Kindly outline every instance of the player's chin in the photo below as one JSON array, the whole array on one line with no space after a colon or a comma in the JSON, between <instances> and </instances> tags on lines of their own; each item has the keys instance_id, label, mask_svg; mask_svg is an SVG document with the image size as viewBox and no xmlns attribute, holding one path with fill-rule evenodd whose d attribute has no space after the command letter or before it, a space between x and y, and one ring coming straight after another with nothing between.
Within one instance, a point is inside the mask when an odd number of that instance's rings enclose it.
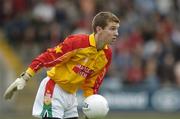
<instances>
[{"instance_id":1,"label":"player's chin","mask_svg":"<svg viewBox=\"0 0 180 119\"><path fill-rule=\"evenodd\" d=\"M108 45L115 45L115 42L112 42Z\"/></svg>"},{"instance_id":2,"label":"player's chin","mask_svg":"<svg viewBox=\"0 0 180 119\"><path fill-rule=\"evenodd\" d=\"M115 45L116 41L117 40L113 40L110 44L111 45Z\"/></svg>"}]
</instances>

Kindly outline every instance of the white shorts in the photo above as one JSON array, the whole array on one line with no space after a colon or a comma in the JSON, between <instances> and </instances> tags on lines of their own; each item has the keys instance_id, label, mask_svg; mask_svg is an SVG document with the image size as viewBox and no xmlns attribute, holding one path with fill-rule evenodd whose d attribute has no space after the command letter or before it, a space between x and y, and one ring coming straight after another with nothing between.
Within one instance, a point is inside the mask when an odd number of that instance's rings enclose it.
<instances>
[{"instance_id":1,"label":"white shorts","mask_svg":"<svg viewBox=\"0 0 180 119\"><path fill-rule=\"evenodd\" d=\"M52 81L49 77L45 77L47 78L43 79L39 87L35 100L33 107L32 114L33 116L41 118L46 116L48 117L61 118L61 119L65 118L78 117L78 113L77 108L78 104L76 94L70 94L61 89L57 84L55 84L53 80Z\"/></svg>"}]
</instances>

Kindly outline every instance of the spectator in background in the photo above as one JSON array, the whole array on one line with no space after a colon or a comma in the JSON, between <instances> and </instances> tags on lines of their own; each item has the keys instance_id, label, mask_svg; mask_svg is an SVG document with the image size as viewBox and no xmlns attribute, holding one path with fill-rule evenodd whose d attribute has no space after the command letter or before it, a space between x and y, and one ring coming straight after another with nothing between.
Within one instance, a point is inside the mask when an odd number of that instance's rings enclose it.
<instances>
[{"instance_id":1,"label":"spectator in background","mask_svg":"<svg viewBox=\"0 0 180 119\"><path fill-rule=\"evenodd\" d=\"M180 87L180 62L178 62L175 64L174 71L173 69L175 76L175 80L178 87Z\"/></svg>"},{"instance_id":2,"label":"spectator in background","mask_svg":"<svg viewBox=\"0 0 180 119\"><path fill-rule=\"evenodd\" d=\"M147 60L145 60L144 66L143 70L144 68L144 78L143 83L144 81L145 89L147 89L149 91L151 91L156 90L160 88L160 81L158 76L157 75L157 70L158 64L157 59L155 55L153 57L153 55L149 57L148 56Z\"/></svg>"}]
</instances>

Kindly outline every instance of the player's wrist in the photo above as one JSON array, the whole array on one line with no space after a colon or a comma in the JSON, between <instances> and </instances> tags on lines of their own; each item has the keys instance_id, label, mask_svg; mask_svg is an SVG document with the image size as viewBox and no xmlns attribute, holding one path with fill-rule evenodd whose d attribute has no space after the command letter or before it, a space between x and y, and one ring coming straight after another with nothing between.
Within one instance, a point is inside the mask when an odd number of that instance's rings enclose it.
<instances>
[{"instance_id":1,"label":"player's wrist","mask_svg":"<svg viewBox=\"0 0 180 119\"><path fill-rule=\"evenodd\" d=\"M21 78L26 81L28 81L32 76L26 72L24 72L20 75L20 79Z\"/></svg>"}]
</instances>

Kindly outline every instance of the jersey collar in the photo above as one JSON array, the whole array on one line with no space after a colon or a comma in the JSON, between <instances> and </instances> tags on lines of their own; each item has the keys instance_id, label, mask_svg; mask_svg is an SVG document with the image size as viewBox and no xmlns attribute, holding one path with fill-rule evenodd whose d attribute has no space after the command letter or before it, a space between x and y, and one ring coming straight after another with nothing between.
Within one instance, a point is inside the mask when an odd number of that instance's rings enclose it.
<instances>
[{"instance_id":1,"label":"jersey collar","mask_svg":"<svg viewBox=\"0 0 180 119\"><path fill-rule=\"evenodd\" d=\"M90 45L94 47L96 47L96 43L94 33L92 33L91 35L90 33L89 39ZM104 49L108 49L108 45L105 45Z\"/></svg>"}]
</instances>

